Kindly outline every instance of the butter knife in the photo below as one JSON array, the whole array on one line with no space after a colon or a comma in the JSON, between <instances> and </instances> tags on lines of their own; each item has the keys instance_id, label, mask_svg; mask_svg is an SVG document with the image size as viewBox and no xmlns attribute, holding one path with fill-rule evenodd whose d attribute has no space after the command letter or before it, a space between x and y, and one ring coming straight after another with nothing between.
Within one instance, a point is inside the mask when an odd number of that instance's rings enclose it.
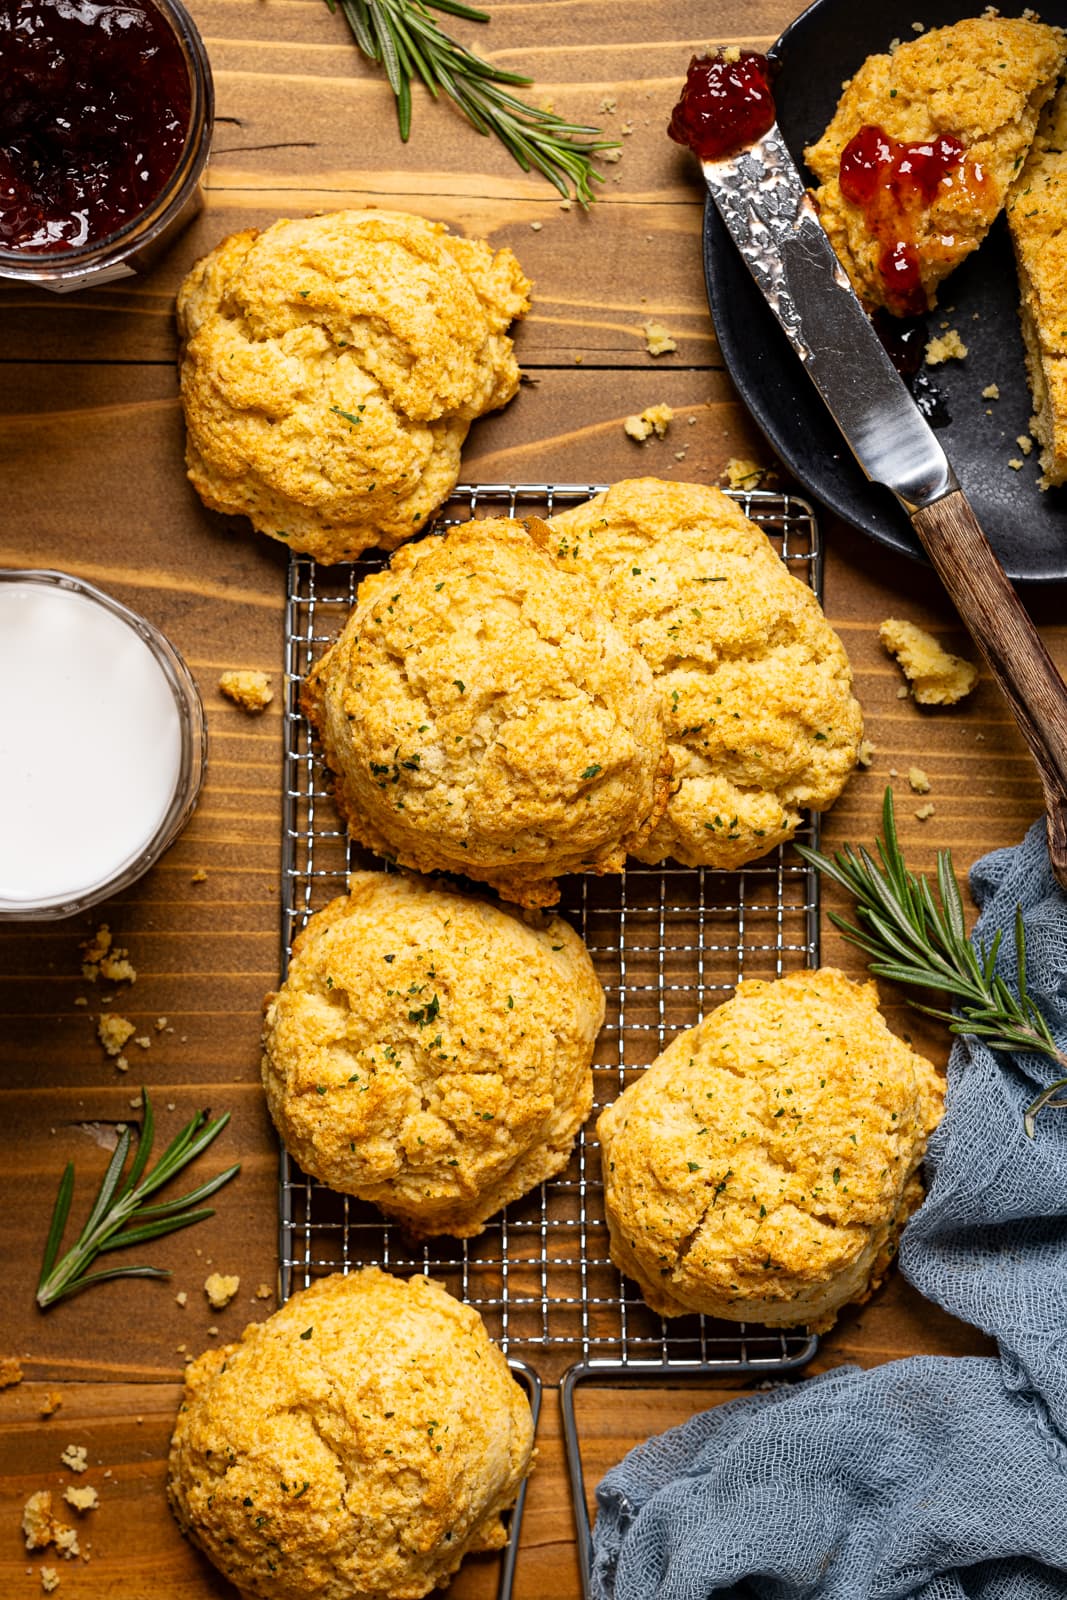
<instances>
[{"instance_id":1,"label":"butter knife","mask_svg":"<svg viewBox=\"0 0 1067 1600\"><path fill-rule=\"evenodd\" d=\"M701 162L707 189L752 275L867 477L891 490L904 507L934 567L1007 700L1039 770L1044 794L1050 859L1057 880L1067 889L1067 687L987 540L941 446L891 362L830 243L775 121L763 135L729 155Z\"/></svg>"}]
</instances>

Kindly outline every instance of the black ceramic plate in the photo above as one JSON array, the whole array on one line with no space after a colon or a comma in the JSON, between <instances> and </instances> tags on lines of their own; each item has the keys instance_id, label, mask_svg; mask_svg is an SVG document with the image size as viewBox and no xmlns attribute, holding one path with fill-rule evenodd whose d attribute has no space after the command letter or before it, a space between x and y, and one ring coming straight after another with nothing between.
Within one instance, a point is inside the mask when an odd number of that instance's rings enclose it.
<instances>
[{"instance_id":1,"label":"black ceramic plate","mask_svg":"<svg viewBox=\"0 0 1067 1600\"><path fill-rule=\"evenodd\" d=\"M940 306L929 317L932 335L946 319L960 333L969 351L967 360L943 363L930 374L946 401L949 420L937 433L993 546L1013 580L1046 581L1067 579L1067 488L1040 493L1036 449L1018 472L1007 461L1022 456L1015 439L1028 431L1031 409L1017 311L1017 286L1007 228L1002 216L984 243L940 289ZM709 302L723 356L739 392L776 452L806 488L836 513L893 550L922 559L907 517L890 492L865 478L751 278L709 200L704 225L704 266ZM780 126L800 166L804 147L818 137L831 119L843 83L869 54L885 50L893 38L913 38L912 21L920 17L929 28L981 13L979 0L875 0L817 0L784 33L771 52L780 64L774 90ZM1067 26L1067 0L1051 0L1039 8L1042 20ZM981 390L993 382L999 386L999 400L981 399Z\"/></svg>"}]
</instances>

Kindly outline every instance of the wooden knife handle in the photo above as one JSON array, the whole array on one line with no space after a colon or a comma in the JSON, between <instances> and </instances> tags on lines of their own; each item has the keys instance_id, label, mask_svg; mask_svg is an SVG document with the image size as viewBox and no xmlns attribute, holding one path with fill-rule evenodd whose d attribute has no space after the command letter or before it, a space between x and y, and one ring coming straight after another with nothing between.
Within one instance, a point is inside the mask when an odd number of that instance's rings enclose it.
<instances>
[{"instance_id":1,"label":"wooden knife handle","mask_svg":"<svg viewBox=\"0 0 1067 1600\"><path fill-rule=\"evenodd\" d=\"M946 589L1005 696L1038 767L1044 791L1050 859L1057 881L1067 889L1067 686L1054 665L1036 629L989 544L962 490L955 490L927 506L910 512L912 523Z\"/></svg>"}]
</instances>

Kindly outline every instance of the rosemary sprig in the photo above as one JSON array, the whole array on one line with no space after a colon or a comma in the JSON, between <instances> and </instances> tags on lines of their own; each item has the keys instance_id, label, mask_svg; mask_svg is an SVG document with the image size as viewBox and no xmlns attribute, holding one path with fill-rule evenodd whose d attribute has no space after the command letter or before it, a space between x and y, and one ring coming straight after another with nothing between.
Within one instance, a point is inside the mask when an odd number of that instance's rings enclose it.
<instances>
[{"instance_id":1,"label":"rosemary sprig","mask_svg":"<svg viewBox=\"0 0 1067 1600\"><path fill-rule=\"evenodd\" d=\"M1021 911L1017 911L1014 931L1018 993L1017 997L994 971L1002 937L999 932L988 947L977 948L967 937L962 898L950 851L938 851L936 892L925 875L915 876L905 864L896 831L892 789L887 787L883 800L883 835L876 840L877 861L866 848L847 845L831 859L820 852L797 846L800 856L854 896L857 924L833 912L829 918L853 945L866 952L871 972L904 985L947 993L954 1001L954 1009L910 1002L918 1010L947 1022L952 1032L982 1038L993 1051L1024 1050L1043 1055L1067 1069L1067 1057L1058 1049L1046 1021L1027 989L1025 933ZM1049 1086L1028 1106L1024 1118L1025 1132L1033 1138L1035 1117L1046 1105L1065 1106L1067 1099L1055 1098L1067 1085L1067 1075Z\"/></svg>"},{"instance_id":2,"label":"rosemary sprig","mask_svg":"<svg viewBox=\"0 0 1067 1600\"><path fill-rule=\"evenodd\" d=\"M57 1256L70 1211L75 1179L73 1163L68 1162L58 1189L35 1298L42 1309L93 1284L123 1276L163 1278L171 1273L148 1265L121 1266L90 1273L86 1271L99 1254L160 1237L210 1217L215 1211L199 1205L241 1170L238 1163L176 1199L148 1207L145 1199L171 1180L209 1146L229 1121L229 1112L212 1123L208 1110L200 1111L182 1128L150 1171L146 1171L154 1142L154 1119L148 1092L142 1089L144 1117L136 1152L128 1174L122 1178L133 1135L127 1126L121 1134L87 1220L76 1243L57 1262Z\"/></svg>"},{"instance_id":3,"label":"rosemary sprig","mask_svg":"<svg viewBox=\"0 0 1067 1600\"><path fill-rule=\"evenodd\" d=\"M488 13L456 0L339 0L340 7L361 52L383 66L395 96L401 139L408 140L411 122L411 82L416 73L436 100L442 90L480 134L497 136L523 170L538 169L565 198L573 185L575 198L586 208L595 198L591 184L604 179L592 164L596 151L617 148L618 141L604 138L596 127L569 123L552 112L526 104L508 90L531 83L531 78L492 66L443 31L429 8L472 21L488 22ZM339 1L325 0L332 13Z\"/></svg>"}]
</instances>

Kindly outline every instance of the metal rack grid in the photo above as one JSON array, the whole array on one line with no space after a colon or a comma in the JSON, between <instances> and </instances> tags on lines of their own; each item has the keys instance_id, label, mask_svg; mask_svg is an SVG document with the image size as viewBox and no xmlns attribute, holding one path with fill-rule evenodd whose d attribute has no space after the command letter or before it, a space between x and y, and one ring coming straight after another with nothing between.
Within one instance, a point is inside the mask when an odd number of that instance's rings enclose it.
<instances>
[{"instance_id":1,"label":"metal rack grid","mask_svg":"<svg viewBox=\"0 0 1067 1600\"><path fill-rule=\"evenodd\" d=\"M738 872L631 864L621 876L565 878L560 908L584 938L607 994L607 1013L594 1060L594 1111L563 1174L504 1210L477 1239L416 1242L370 1206L331 1191L303 1175L283 1152L280 1189L280 1253L283 1297L322 1273L373 1264L401 1273L430 1273L481 1312L491 1335L508 1354L532 1360L548 1382L575 1361L759 1370L796 1366L816 1345L805 1334L720 1323L696 1316L665 1322L647 1309L632 1282L622 1278L609 1259L595 1125L596 1113L660 1052L676 1032L694 1024L744 976L770 977L818 963L817 879L787 846ZM362 576L381 565L381 556L327 569L293 556L286 621L285 796L282 931L282 971L293 939L312 913L345 888L346 874L358 866L383 865L347 841L329 795L326 775L297 702L301 678L343 624ZM813 510L797 497L754 491L732 496L773 541L792 571L821 592L821 553ZM439 529L482 515L547 515L601 491L604 485L540 485L459 487L434 525Z\"/></svg>"}]
</instances>

